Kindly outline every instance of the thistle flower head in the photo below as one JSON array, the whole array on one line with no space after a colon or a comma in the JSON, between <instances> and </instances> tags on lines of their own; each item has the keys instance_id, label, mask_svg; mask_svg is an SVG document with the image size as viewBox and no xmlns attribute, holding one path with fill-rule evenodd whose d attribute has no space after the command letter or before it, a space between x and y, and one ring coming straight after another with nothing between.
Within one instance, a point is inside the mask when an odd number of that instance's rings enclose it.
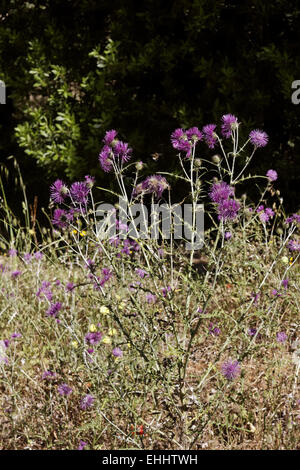
<instances>
[{"instance_id":1,"label":"thistle flower head","mask_svg":"<svg viewBox=\"0 0 300 470\"><path fill-rule=\"evenodd\" d=\"M68 188L64 182L62 180L58 179L51 185L50 190L50 196L52 200L53 201L57 203L63 203L68 195Z\"/></svg>"},{"instance_id":2,"label":"thistle flower head","mask_svg":"<svg viewBox=\"0 0 300 470\"><path fill-rule=\"evenodd\" d=\"M256 129L257 130L252 130L249 135L250 142L256 147L265 147L267 144L269 139L267 134L263 131Z\"/></svg>"},{"instance_id":3,"label":"thistle flower head","mask_svg":"<svg viewBox=\"0 0 300 470\"><path fill-rule=\"evenodd\" d=\"M241 369L238 361L232 361L230 358L229 360L223 363L221 367L222 372L224 376L225 376L227 380L234 380L240 373L240 371Z\"/></svg>"},{"instance_id":4,"label":"thistle flower head","mask_svg":"<svg viewBox=\"0 0 300 470\"><path fill-rule=\"evenodd\" d=\"M222 135L226 138L230 138L231 136L232 130L234 130L238 125L238 121L236 117L234 115L230 114L227 114L222 116L222 120L221 131Z\"/></svg>"}]
</instances>

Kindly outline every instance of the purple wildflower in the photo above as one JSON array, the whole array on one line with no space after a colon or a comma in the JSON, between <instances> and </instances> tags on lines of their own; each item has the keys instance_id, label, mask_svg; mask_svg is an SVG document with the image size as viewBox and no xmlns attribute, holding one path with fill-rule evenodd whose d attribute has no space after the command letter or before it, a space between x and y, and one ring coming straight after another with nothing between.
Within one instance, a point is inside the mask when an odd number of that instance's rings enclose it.
<instances>
[{"instance_id":1,"label":"purple wildflower","mask_svg":"<svg viewBox=\"0 0 300 470\"><path fill-rule=\"evenodd\" d=\"M56 373L50 370L46 370L48 371L44 371L44 373L42 375L42 379L44 380L48 379L52 379L56 377Z\"/></svg>"},{"instance_id":2,"label":"purple wildflower","mask_svg":"<svg viewBox=\"0 0 300 470\"><path fill-rule=\"evenodd\" d=\"M263 210L259 213L259 217L261 221L261 222L265 223L269 221L269 219L273 217L275 215L273 210L271 208L267 208Z\"/></svg>"},{"instance_id":3,"label":"purple wildflower","mask_svg":"<svg viewBox=\"0 0 300 470\"><path fill-rule=\"evenodd\" d=\"M229 185L225 182L221 181L221 182L213 184L211 190L209 194L211 200L216 203L220 203L229 198L229 197L234 195L234 189Z\"/></svg>"},{"instance_id":4,"label":"purple wildflower","mask_svg":"<svg viewBox=\"0 0 300 470\"><path fill-rule=\"evenodd\" d=\"M68 218L65 210L58 208L54 210L53 218L52 221L53 225L55 225L60 228L65 228L67 225Z\"/></svg>"},{"instance_id":5,"label":"purple wildflower","mask_svg":"<svg viewBox=\"0 0 300 470\"><path fill-rule=\"evenodd\" d=\"M72 389L66 384L64 383L58 386L58 392L60 395L64 395L67 396L71 394L72 393Z\"/></svg>"},{"instance_id":6,"label":"purple wildflower","mask_svg":"<svg viewBox=\"0 0 300 470\"><path fill-rule=\"evenodd\" d=\"M53 295L51 290L50 287L51 286L50 282L46 281L43 281L41 286L36 293L36 295L39 299L42 293L43 294L44 294L46 298L50 301L52 300Z\"/></svg>"},{"instance_id":7,"label":"purple wildflower","mask_svg":"<svg viewBox=\"0 0 300 470\"><path fill-rule=\"evenodd\" d=\"M232 235L233 234L229 231L227 231L224 233L224 237L226 241L227 240L231 239Z\"/></svg>"},{"instance_id":8,"label":"purple wildflower","mask_svg":"<svg viewBox=\"0 0 300 470\"><path fill-rule=\"evenodd\" d=\"M149 292L146 296L146 300L148 304L149 302L149 304L152 303L152 304L156 303L157 297L154 295L150 293Z\"/></svg>"},{"instance_id":9,"label":"purple wildflower","mask_svg":"<svg viewBox=\"0 0 300 470\"><path fill-rule=\"evenodd\" d=\"M140 268L138 268L137 267L136 272L141 278L144 278L145 276L149 276L148 275L147 271L144 270Z\"/></svg>"},{"instance_id":10,"label":"purple wildflower","mask_svg":"<svg viewBox=\"0 0 300 470\"><path fill-rule=\"evenodd\" d=\"M31 261L32 255L29 253L25 253L23 256L24 261L27 263L29 263Z\"/></svg>"},{"instance_id":11,"label":"purple wildflower","mask_svg":"<svg viewBox=\"0 0 300 470\"><path fill-rule=\"evenodd\" d=\"M238 124L237 118L233 115L232 114L222 115L222 122L221 129L222 135L226 138L230 138L232 133L232 130L236 128Z\"/></svg>"},{"instance_id":12,"label":"purple wildflower","mask_svg":"<svg viewBox=\"0 0 300 470\"><path fill-rule=\"evenodd\" d=\"M268 141L268 135L263 131L257 129L252 131L251 131L249 135L250 142L256 147L264 147L267 145Z\"/></svg>"},{"instance_id":13,"label":"purple wildflower","mask_svg":"<svg viewBox=\"0 0 300 470\"><path fill-rule=\"evenodd\" d=\"M209 333L215 336L218 336L219 335L221 331L218 327L214 327L212 323L210 321L209 328Z\"/></svg>"},{"instance_id":14,"label":"purple wildflower","mask_svg":"<svg viewBox=\"0 0 300 470\"><path fill-rule=\"evenodd\" d=\"M41 260L44 256L44 254L40 251L36 252L35 251L34 256L36 260Z\"/></svg>"},{"instance_id":15,"label":"purple wildflower","mask_svg":"<svg viewBox=\"0 0 300 470\"><path fill-rule=\"evenodd\" d=\"M285 342L287 339L288 338L285 332L280 332L278 333L277 333L276 337L278 342L281 343Z\"/></svg>"},{"instance_id":16,"label":"purple wildflower","mask_svg":"<svg viewBox=\"0 0 300 470\"><path fill-rule=\"evenodd\" d=\"M63 203L65 200L68 194L68 188L65 183L61 180L60 181L59 179L54 182L50 188L50 196L53 201L57 203Z\"/></svg>"},{"instance_id":17,"label":"purple wildflower","mask_svg":"<svg viewBox=\"0 0 300 470\"><path fill-rule=\"evenodd\" d=\"M256 334L257 330L258 329L251 327L253 328L249 328L248 331L249 336L254 336Z\"/></svg>"},{"instance_id":18,"label":"purple wildflower","mask_svg":"<svg viewBox=\"0 0 300 470\"><path fill-rule=\"evenodd\" d=\"M94 177L87 175L85 177L85 182L86 186L90 189L92 188L95 182L95 177Z\"/></svg>"},{"instance_id":19,"label":"purple wildflower","mask_svg":"<svg viewBox=\"0 0 300 470\"><path fill-rule=\"evenodd\" d=\"M288 285L288 281L289 283L288 279L284 279L282 282L283 287L286 289L287 289Z\"/></svg>"},{"instance_id":20,"label":"purple wildflower","mask_svg":"<svg viewBox=\"0 0 300 470\"><path fill-rule=\"evenodd\" d=\"M277 172L275 170L269 169L266 174L267 178L268 176L269 181L271 181L272 182L277 180L278 176Z\"/></svg>"},{"instance_id":21,"label":"purple wildflower","mask_svg":"<svg viewBox=\"0 0 300 470\"><path fill-rule=\"evenodd\" d=\"M115 347L112 351L112 354L116 357L121 357L123 356L123 352L119 347Z\"/></svg>"},{"instance_id":22,"label":"purple wildflower","mask_svg":"<svg viewBox=\"0 0 300 470\"><path fill-rule=\"evenodd\" d=\"M292 216L288 217L285 221L286 224L289 224L295 222L296 224L300 224L300 215L299 215L295 213Z\"/></svg>"},{"instance_id":23,"label":"purple wildflower","mask_svg":"<svg viewBox=\"0 0 300 470\"><path fill-rule=\"evenodd\" d=\"M141 192L147 194L153 193L156 197L157 199L161 198L163 191L169 188L169 185L167 181L163 176L159 175L151 175L146 178L141 184L140 182L139 188L137 187L135 188L134 195L141 193Z\"/></svg>"},{"instance_id":24,"label":"purple wildflower","mask_svg":"<svg viewBox=\"0 0 300 470\"><path fill-rule=\"evenodd\" d=\"M90 189L85 182L76 182L74 183L73 183L70 189L70 194L72 198L75 203L84 204L88 203L87 202L88 195L90 191Z\"/></svg>"},{"instance_id":25,"label":"purple wildflower","mask_svg":"<svg viewBox=\"0 0 300 470\"><path fill-rule=\"evenodd\" d=\"M197 128L199 127L191 127L186 131L186 135L189 140L193 142L196 142L202 140L203 136L203 133Z\"/></svg>"},{"instance_id":26,"label":"purple wildflower","mask_svg":"<svg viewBox=\"0 0 300 470\"><path fill-rule=\"evenodd\" d=\"M223 374L226 378L228 380L232 380L237 377L240 373L240 366L238 361L232 361L230 358L229 360L223 363L221 369Z\"/></svg>"},{"instance_id":27,"label":"purple wildflower","mask_svg":"<svg viewBox=\"0 0 300 470\"><path fill-rule=\"evenodd\" d=\"M211 124L204 126L202 130L204 134L204 138L208 146L208 147L213 149L215 146L217 141L217 137L215 132L216 126L215 124Z\"/></svg>"},{"instance_id":28,"label":"purple wildflower","mask_svg":"<svg viewBox=\"0 0 300 470\"><path fill-rule=\"evenodd\" d=\"M296 240L290 240L287 245L290 250L293 251L300 251L300 242Z\"/></svg>"},{"instance_id":29,"label":"purple wildflower","mask_svg":"<svg viewBox=\"0 0 300 470\"><path fill-rule=\"evenodd\" d=\"M9 249L8 252L9 256L12 257L16 256L18 254L17 250L12 248L13 249Z\"/></svg>"},{"instance_id":30,"label":"purple wildflower","mask_svg":"<svg viewBox=\"0 0 300 470\"><path fill-rule=\"evenodd\" d=\"M17 338L22 337L22 334L17 332L13 332L15 333L11 334L11 338L13 339Z\"/></svg>"},{"instance_id":31,"label":"purple wildflower","mask_svg":"<svg viewBox=\"0 0 300 470\"><path fill-rule=\"evenodd\" d=\"M171 135L171 142L173 146L176 150L183 151L185 151L187 157L191 155L191 144L188 139L188 137L186 133L183 129L179 128L178 127Z\"/></svg>"},{"instance_id":32,"label":"purple wildflower","mask_svg":"<svg viewBox=\"0 0 300 470\"><path fill-rule=\"evenodd\" d=\"M129 148L128 143L125 143L121 141L118 141L115 146L114 149L114 155L119 158L120 158L122 162L126 162L130 160L131 156L132 150L133 149Z\"/></svg>"},{"instance_id":33,"label":"purple wildflower","mask_svg":"<svg viewBox=\"0 0 300 470\"><path fill-rule=\"evenodd\" d=\"M74 288L75 286L72 282L68 282L66 286L66 290L67 292L71 292Z\"/></svg>"},{"instance_id":34,"label":"purple wildflower","mask_svg":"<svg viewBox=\"0 0 300 470\"><path fill-rule=\"evenodd\" d=\"M80 440L79 443L78 450L84 450L84 448L87 444L88 443L82 440Z\"/></svg>"},{"instance_id":35,"label":"purple wildflower","mask_svg":"<svg viewBox=\"0 0 300 470\"><path fill-rule=\"evenodd\" d=\"M12 272L11 275L12 278L15 279L20 275L21 275L21 271L17 270L16 270Z\"/></svg>"},{"instance_id":36,"label":"purple wildflower","mask_svg":"<svg viewBox=\"0 0 300 470\"><path fill-rule=\"evenodd\" d=\"M86 410L86 409L91 407L93 404L95 400L95 399L91 394L87 394L81 399L80 403L80 407L82 410Z\"/></svg>"},{"instance_id":37,"label":"purple wildflower","mask_svg":"<svg viewBox=\"0 0 300 470\"><path fill-rule=\"evenodd\" d=\"M102 168L105 172L109 172L113 169L113 165L112 160L114 157L114 155L111 148L109 146L105 145L101 151L99 155L99 161Z\"/></svg>"},{"instance_id":38,"label":"purple wildflower","mask_svg":"<svg viewBox=\"0 0 300 470\"><path fill-rule=\"evenodd\" d=\"M112 146L114 142L117 135L117 131L112 129L112 130L107 131L103 140L104 143L108 146Z\"/></svg>"},{"instance_id":39,"label":"purple wildflower","mask_svg":"<svg viewBox=\"0 0 300 470\"><path fill-rule=\"evenodd\" d=\"M55 303L50 305L50 306L46 313L47 316L50 316L55 318L60 310L61 310L62 306L63 305L59 302L57 302Z\"/></svg>"},{"instance_id":40,"label":"purple wildflower","mask_svg":"<svg viewBox=\"0 0 300 470\"><path fill-rule=\"evenodd\" d=\"M227 220L233 220L237 217L239 209L240 209L240 204L236 201L232 199L228 199L230 200L224 200L219 204L217 209L218 213L218 219L226 221Z\"/></svg>"},{"instance_id":41,"label":"purple wildflower","mask_svg":"<svg viewBox=\"0 0 300 470\"><path fill-rule=\"evenodd\" d=\"M96 344L100 342L103 336L104 335L100 332L98 331L96 332L92 332L88 333L85 337L86 342L92 345Z\"/></svg>"}]
</instances>

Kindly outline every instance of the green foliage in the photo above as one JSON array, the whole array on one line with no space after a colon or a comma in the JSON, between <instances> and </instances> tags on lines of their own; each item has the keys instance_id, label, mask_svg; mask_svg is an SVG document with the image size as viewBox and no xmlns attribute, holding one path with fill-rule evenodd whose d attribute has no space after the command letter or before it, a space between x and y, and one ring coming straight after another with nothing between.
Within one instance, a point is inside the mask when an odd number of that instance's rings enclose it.
<instances>
[{"instance_id":1,"label":"green foliage","mask_svg":"<svg viewBox=\"0 0 300 470\"><path fill-rule=\"evenodd\" d=\"M299 108L291 103L291 83L300 77L300 60L298 35L300 14L297 2L282 0L267 3L260 0L248 2L197 0L131 2L85 1L81 2L49 0L25 2L16 1L3 1L2 26L0 34L0 68L8 89L8 103L0 127L3 156L13 153L24 161L24 153L49 172L49 180L64 171L69 178L80 177L85 173L101 173L95 162L105 130L115 127L135 150L135 155L152 165L149 155L156 150L162 153L161 164L165 170L170 168L171 150L168 139L173 129L179 126L203 125L213 118L229 112L235 113L247 128L254 124L265 129L270 136L270 144L263 161L257 165L256 170L262 171L275 166L279 173L282 190L294 209L298 186L300 137L298 120Z\"/></svg>"}]
</instances>

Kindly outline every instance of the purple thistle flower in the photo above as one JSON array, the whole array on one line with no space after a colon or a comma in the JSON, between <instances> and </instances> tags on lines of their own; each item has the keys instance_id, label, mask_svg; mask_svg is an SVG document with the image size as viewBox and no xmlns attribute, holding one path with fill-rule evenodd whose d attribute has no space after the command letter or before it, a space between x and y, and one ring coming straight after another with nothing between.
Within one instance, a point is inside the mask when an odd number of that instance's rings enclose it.
<instances>
[{"instance_id":1,"label":"purple thistle flower","mask_svg":"<svg viewBox=\"0 0 300 470\"><path fill-rule=\"evenodd\" d=\"M221 182L213 184L211 190L209 194L211 200L216 203L220 203L229 198L229 197L234 195L234 189L229 185L225 182L221 181Z\"/></svg>"},{"instance_id":2,"label":"purple thistle flower","mask_svg":"<svg viewBox=\"0 0 300 470\"><path fill-rule=\"evenodd\" d=\"M265 208L267 209L263 210L259 213L259 217L261 221L261 222L265 223L269 221L269 219L273 217L275 215L273 210L270 208Z\"/></svg>"},{"instance_id":3,"label":"purple thistle flower","mask_svg":"<svg viewBox=\"0 0 300 470\"><path fill-rule=\"evenodd\" d=\"M222 135L226 138L230 138L231 136L232 130L236 128L238 124L237 118L233 115L231 114L227 114L222 116L222 122L221 129Z\"/></svg>"},{"instance_id":4,"label":"purple thistle flower","mask_svg":"<svg viewBox=\"0 0 300 470\"><path fill-rule=\"evenodd\" d=\"M86 342L92 345L96 344L100 342L103 336L104 335L100 332L98 331L96 332L92 332L88 333L85 337Z\"/></svg>"},{"instance_id":5,"label":"purple thistle flower","mask_svg":"<svg viewBox=\"0 0 300 470\"><path fill-rule=\"evenodd\" d=\"M150 176L149 176L141 183L140 192L143 192L147 194L153 193L156 197L157 199L161 198L162 194L164 190L169 188L169 185L167 181L163 176L159 175L152 175ZM138 194L137 191L136 194Z\"/></svg>"},{"instance_id":6,"label":"purple thistle flower","mask_svg":"<svg viewBox=\"0 0 300 470\"><path fill-rule=\"evenodd\" d=\"M114 156L114 155L111 148L109 146L105 145L101 151L99 155L99 161L102 168L105 172L109 172L113 169L113 165L112 160Z\"/></svg>"},{"instance_id":7,"label":"purple thistle flower","mask_svg":"<svg viewBox=\"0 0 300 470\"><path fill-rule=\"evenodd\" d=\"M22 337L22 334L20 333L14 332L16 333L11 334L11 338L15 339L16 338Z\"/></svg>"},{"instance_id":8,"label":"purple thistle flower","mask_svg":"<svg viewBox=\"0 0 300 470\"><path fill-rule=\"evenodd\" d=\"M275 170L269 169L266 174L267 178L268 176L269 181L271 181L272 182L277 180L278 176L277 172Z\"/></svg>"},{"instance_id":9,"label":"purple thistle flower","mask_svg":"<svg viewBox=\"0 0 300 470\"><path fill-rule=\"evenodd\" d=\"M119 347L115 347L112 351L112 354L116 357L121 357L123 356L123 352Z\"/></svg>"},{"instance_id":10,"label":"purple thistle flower","mask_svg":"<svg viewBox=\"0 0 300 470\"><path fill-rule=\"evenodd\" d=\"M300 224L300 215L299 215L295 213L292 216L288 217L285 221L286 224L289 224L295 222L296 224Z\"/></svg>"},{"instance_id":11,"label":"purple thistle flower","mask_svg":"<svg viewBox=\"0 0 300 470\"><path fill-rule=\"evenodd\" d=\"M84 448L87 444L88 443L82 440L80 440L79 443L78 450L84 450Z\"/></svg>"},{"instance_id":12,"label":"purple thistle flower","mask_svg":"<svg viewBox=\"0 0 300 470\"><path fill-rule=\"evenodd\" d=\"M287 339L288 338L285 332L280 332L278 333L277 333L276 337L278 342L281 343L285 342Z\"/></svg>"},{"instance_id":13,"label":"purple thistle flower","mask_svg":"<svg viewBox=\"0 0 300 470\"><path fill-rule=\"evenodd\" d=\"M258 329L251 327L253 328L249 328L248 331L249 336L254 336L256 334L257 330Z\"/></svg>"},{"instance_id":14,"label":"purple thistle flower","mask_svg":"<svg viewBox=\"0 0 300 470\"><path fill-rule=\"evenodd\" d=\"M142 278L144 278L145 276L149 276L148 275L147 271L144 270L140 268L138 268L135 270L138 275Z\"/></svg>"},{"instance_id":15,"label":"purple thistle flower","mask_svg":"<svg viewBox=\"0 0 300 470\"><path fill-rule=\"evenodd\" d=\"M53 225L54 225L60 228L64 228L67 227L67 223L68 219L66 211L62 209L58 208L54 210L54 212L52 221Z\"/></svg>"},{"instance_id":16,"label":"purple thistle flower","mask_svg":"<svg viewBox=\"0 0 300 470\"><path fill-rule=\"evenodd\" d=\"M291 252L292 251L300 251L300 242L296 240L290 240L287 245Z\"/></svg>"},{"instance_id":17,"label":"purple thistle flower","mask_svg":"<svg viewBox=\"0 0 300 470\"><path fill-rule=\"evenodd\" d=\"M130 160L132 151L132 149L128 147L128 143L125 143L121 141L118 141L115 146L114 149L114 155L120 158L122 162L126 162Z\"/></svg>"},{"instance_id":18,"label":"purple thistle flower","mask_svg":"<svg viewBox=\"0 0 300 470\"><path fill-rule=\"evenodd\" d=\"M263 131L257 129L252 131L251 131L249 135L250 142L256 147L264 147L267 145L268 141L268 135Z\"/></svg>"},{"instance_id":19,"label":"purple thistle flower","mask_svg":"<svg viewBox=\"0 0 300 470\"><path fill-rule=\"evenodd\" d=\"M230 358L229 360L223 363L221 367L222 372L224 376L225 376L227 380L232 380L236 378L240 373L240 366L238 361L232 361Z\"/></svg>"},{"instance_id":20,"label":"purple thistle flower","mask_svg":"<svg viewBox=\"0 0 300 470\"><path fill-rule=\"evenodd\" d=\"M90 189L94 186L95 181L95 177L94 177L87 175L85 177L85 182L86 186Z\"/></svg>"},{"instance_id":21,"label":"purple thistle flower","mask_svg":"<svg viewBox=\"0 0 300 470\"><path fill-rule=\"evenodd\" d=\"M72 282L68 282L66 286L66 290L67 292L71 292L74 288L75 286Z\"/></svg>"},{"instance_id":22,"label":"purple thistle flower","mask_svg":"<svg viewBox=\"0 0 300 470\"><path fill-rule=\"evenodd\" d=\"M115 130L111 130L107 131L103 140L106 146L111 146L117 135L117 131Z\"/></svg>"},{"instance_id":23,"label":"purple thistle flower","mask_svg":"<svg viewBox=\"0 0 300 470\"><path fill-rule=\"evenodd\" d=\"M189 140L193 142L197 142L203 139L203 133L197 128L199 127L191 127L186 131L186 135Z\"/></svg>"},{"instance_id":24,"label":"purple thistle flower","mask_svg":"<svg viewBox=\"0 0 300 470\"><path fill-rule=\"evenodd\" d=\"M55 303L50 305L50 306L46 313L47 316L53 317L55 318L60 310L61 310L62 306L63 305L59 302L57 302Z\"/></svg>"},{"instance_id":25,"label":"purple thistle flower","mask_svg":"<svg viewBox=\"0 0 300 470\"><path fill-rule=\"evenodd\" d=\"M205 126L204 126L202 130L204 134L204 138L206 143L207 143L208 147L213 149L215 146L217 141L217 137L215 132L216 126L215 124L210 124Z\"/></svg>"},{"instance_id":26,"label":"purple thistle flower","mask_svg":"<svg viewBox=\"0 0 300 470\"><path fill-rule=\"evenodd\" d=\"M256 306L259 299L260 295L259 291L258 293L252 292L251 294L251 298L255 299L254 300L254 306L255 304Z\"/></svg>"},{"instance_id":27,"label":"purple thistle flower","mask_svg":"<svg viewBox=\"0 0 300 470\"><path fill-rule=\"evenodd\" d=\"M58 179L51 185L50 190L50 196L53 201L57 203L63 203L65 200L68 194L68 188L65 183L61 180Z\"/></svg>"},{"instance_id":28,"label":"purple thistle flower","mask_svg":"<svg viewBox=\"0 0 300 470\"><path fill-rule=\"evenodd\" d=\"M25 253L23 256L24 261L27 263L29 263L31 261L32 255L29 253Z\"/></svg>"},{"instance_id":29,"label":"purple thistle flower","mask_svg":"<svg viewBox=\"0 0 300 470\"><path fill-rule=\"evenodd\" d=\"M81 399L80 404L80 408L83 410L85 410L91 407L93 404L95 400L95 399L91 394L87 394L86 396Z\"/></svg>"},{"instance_id":30,"label":"purple thistle flower","mask_svg":"<svg viewBox=\"0 0 300 470\"><path fill-rule=\"evenodd\" d=\"M163 297L167 297L167 293L170 292L171 292L172 289L171 286L167 286L166 289L164 286L162 289L162 293Z\"/></svg>"},{"instance_id":31,"label":"purple thistle flower","mask_svg":"<svg viewBox=\"0 0 300 470\"><path fill-rule=\"evenodd\" d=\"M271 292L272 295L275 296L280 297L281 295L282 294L278 294L280 293L275 289L274 288Z\"/></svg>"},{"instance_id":32,"label":"purple thistle flower","mask_svg":"<svg viewBox=\"0 0 300 470\"><path fill-rule=\"evenodd\" d=\"M218 336L219 335L221 331L218 327L214 327L212 323L210 321L209 328L209 333L215 336Z\"/></svg>"},{"instance_id":33,"label":"purple thistle flower","mask_svg":"<svg viewBox=\"0 0 300 470\"><path fill-rule=\"evenodd\" d=\"M22 274L21 271L17 270L16 270L12 272L11 275L12 278L15 279L20 275Z\"/></svg>"},{"instance_id":34,"label":"purple thistle flower","mask_svg":"<svg viewBox=\"0 0 300 470\"><path fill-rule=\"evenodd\" d=\"M146 296L146 299L147 303L152 304L156 303L157 297L154 295L150 293L149 292Z\"/></svg>"},{"instance_id":35,"label":"purple thistle flower","mask_svg":"<svg viewBox=\"0 0 300 470\"><path fill-rule=\"evenodd\" d=\"M44 371L44 373L42 375L42 379L44 380L48 379L52 379L56 377L56 373L50 370L46 370L48 371Z\"/></svg>"},{"instance_id":36,"label":"purple thistle flower","mask_svg":"<svg viewBox=\"0 0 300 470\"><path fill-rule=\"evenodd\" d=\"M52 292L50 288L51 285L50 282L46 281L43 281L41 286L36 293L36 295L39 299L42 293L43 294L44 294L49 301L51 301L53 296Z\"/></svg>"},{"instance_id":37,"label":"purple thistle flower","mask_svg":"<svg viewBox=\"0 0 300 470\"><path fill-rule=\"evenodd\" d=\"M187 136L183 129L179 128L177 128L171 135L171 142L174 148L178 150L188 151L190 148L190 144L188 141Z\"/></svg>"},{"instance_id":38,"label":"purple thistle flower","mask_svg":"<svg viewBox=\"0 0 300 470\"><path fill-rule=\"evenodd\" d=\"M223 200L220 204L219 202L217 210L218 214L218 219L226 221L227 220L233 220L237 218L238 212L240 208L240 204L236 201L232 199L228 199L230 200Z\"/></svg>"},{"instance_id":39,"label":"purple thistle flower","mask_svg":"<svg viewBox=\"0 0 300 470\"><path fill-rule=\"evenodd\" d=\"M40 251L36 252L35 251L34 256L36 260L41 260L44 256L44 254Z\"/></svg>"},{"instance_id":40,"label":"purple thistle flower","mask_svg":"<svg viewBox=\"0 0 300 470\"><path fill-rule=\"evenodd\" d=\"M90 191L90 189L86 184L85 182L77 182L73 183L70 189L70 194L72 198L75 203L84 204L88 203L87 202L88 195Z\"/></svg>"},{"instance_id":41,"label":"purple thistle flower","mask_svg":"<svg viewBox=\"0 0 300 470\"><path fill-rule=\"evenodd\" d=\"M71 394L72 393L72 389L66 384L64 383L58 386L58 393L63 396L63 395L67 396Z\"/></svg>"},{"instance_id":42,"label":"purple thistle flower","mask_svg":"<svg viewBox=\"0 0 300 470\"><path fill-rule=\"evenodd\" d=\"M12 248L13 249L9 249L8 252L9 256L12 257L16 256L18 254L17 250Z\"/></svg>"}]
</instances>

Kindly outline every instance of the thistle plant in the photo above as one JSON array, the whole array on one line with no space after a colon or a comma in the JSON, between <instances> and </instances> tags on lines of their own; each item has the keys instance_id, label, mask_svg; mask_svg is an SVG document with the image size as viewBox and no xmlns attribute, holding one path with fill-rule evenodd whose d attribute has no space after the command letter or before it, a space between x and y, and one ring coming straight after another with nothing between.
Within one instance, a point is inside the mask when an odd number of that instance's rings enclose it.
<instances>
[{"instance_id":1,"label":"thistle plant","mask_svg":"<svg viewBox=\"0 0 300 470\"><path fill-rule=\"evenodd\" d=\"M75 370L82 383L90 384L77 399L79 411L93 417L78 440L80 449L86 446L97 447L94 430L101 428L105 434L118 436L111 445L144 448L165 447L183 449L202 448L204 435L225 433L225 425L222 421L222 406L244 406L251 394L251 360L259 364L262 344L271 344L273 348L284 348L297 333L298 319L293 322L292 317L299 306L297 298L290 295L291 289L297 289L295 282L299 257L299 214L286 217L276 186L278 173L272 168L263 176L246 173L252 161L268 143L268 135L262 130L252 130L245 142L240 142L240 123L235 115L227 114L221 118L220 133L216 124L174 130L170 138L181 174L161 172L146 176L144 162L133 160L133 151L127 143L120 140L115 129L105 133L99 155L100 168L116 180L120 194L96 187L96 179L87 174L84 180L67 184L60 179L51 184L50 195L53 206L52 221L55 239L43 249L53 261L50 248L56 246L54 266L58 263L68 269L68 279L51 281L42 274L43 258L37 252L18 254L24 268L19 270L12 250L7 276L17 292L30 266L37 265L35 301L50 343L63 341L60 361ZM52 367L43 370L42 379L50 398L54 394L66 416L75 405L76 388L59 369ZM292 380L285 382L290 389L285 408L291 410L295 403L299 366L291 361L289 367L294 369ZM180 182L187 190L182 201L172 202L174 184ZM244 430L254 420L250 409L238 418ZM199 225L199 207L203 207L207 223L203 237ZM10 360L3 342L1 352L3 368L9 367ZM245 183L257 189L256 201L245 192ZM117 198L114 206L106 203L106 193ZM191 209L191 218L178 209L185 205ZM289 442L293 442L293 420L288 429ZM162 220L151 215L161 207ZM95 187L103 200L95 201ZM197 266L198 256L205 261Z\"/></svg>"}]
</instances>

